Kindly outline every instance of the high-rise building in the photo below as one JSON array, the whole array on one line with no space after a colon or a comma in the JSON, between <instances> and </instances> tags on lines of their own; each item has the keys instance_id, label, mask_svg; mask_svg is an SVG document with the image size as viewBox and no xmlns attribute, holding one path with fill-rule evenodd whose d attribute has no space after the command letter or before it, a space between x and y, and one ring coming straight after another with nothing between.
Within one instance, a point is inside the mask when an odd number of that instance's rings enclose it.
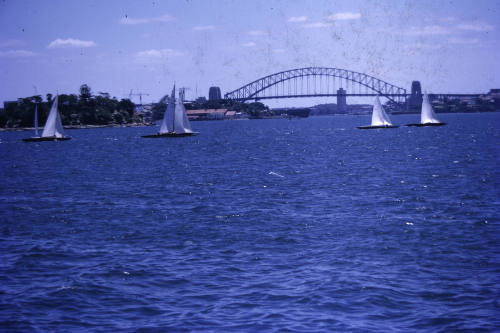
<instances>
[{"instance_id":1,"label":"high-rise building","mask_svg":"<svg viewBox=\"0 0 500 333\"><path fill-rule=\"evenodd\" d=\"M219 87L215 86L209 88L209 99L210 101L215 100L220 100L222 99L221 95L221 91Z\"/></svg>"}]
</instances>

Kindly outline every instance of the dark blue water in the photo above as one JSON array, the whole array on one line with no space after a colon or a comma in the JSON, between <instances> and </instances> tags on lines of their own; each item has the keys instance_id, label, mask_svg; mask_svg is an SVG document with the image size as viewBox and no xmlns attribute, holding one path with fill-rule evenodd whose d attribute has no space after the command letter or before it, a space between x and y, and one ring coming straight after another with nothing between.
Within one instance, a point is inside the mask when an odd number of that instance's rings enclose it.
<instances>
[{"instance_id":1,"label":"dark blue water","mask_svg":"<svg viewBox=\"0 0 500 333\"><path fill-rule=\"evenodd\" d=\"M210 331L214 332L259 331L317 332L324 331L385 332L414 332L493 331L499 328L500 302L500 113L441 115L447 126L432 128L408 128L362 131L354 127L369 123L369 117L316 117L300 120L275 120L200 122L191 124L200 136L174 139L143 139L139 136L157 131L156 127L67 130L74 140L66 142L21 143L30 132L0 132L0 331L115 332ZM396 123L415 122L419 115L393 117Z\"/></svg>"}]
</instances>

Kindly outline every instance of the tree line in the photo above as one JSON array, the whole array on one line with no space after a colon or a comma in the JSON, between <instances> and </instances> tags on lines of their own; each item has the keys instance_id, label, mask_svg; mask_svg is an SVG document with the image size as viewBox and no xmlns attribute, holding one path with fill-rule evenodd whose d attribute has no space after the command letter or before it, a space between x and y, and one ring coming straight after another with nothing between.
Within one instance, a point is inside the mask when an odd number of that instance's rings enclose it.
<instances>
[{"instance_id":1,"label":"tree line","mask_svg":"<svg viewBox=\"0 0 500 333\"><path fill-rule=\"evenodd\" d=\"M141 123L143 117L134 112L135 104L128 99L123 99L119 100L104 92L100 92L96 95L92 95L91 89L88 85L84 84L80 86L79 95L73 94L60 94L58 101L58 109L60 113L63 126L72 125L76 126L81 125L99 125ZM37 106L38 112L39 125L43 126L47 118L55 96L47 93L45 102L41 95L36 95L19 99L14 102L7 102L4 109L0 109L0 127L7 128L30 127L34 127L34 114L35 106Z\"/></svg>"}]
</instances>

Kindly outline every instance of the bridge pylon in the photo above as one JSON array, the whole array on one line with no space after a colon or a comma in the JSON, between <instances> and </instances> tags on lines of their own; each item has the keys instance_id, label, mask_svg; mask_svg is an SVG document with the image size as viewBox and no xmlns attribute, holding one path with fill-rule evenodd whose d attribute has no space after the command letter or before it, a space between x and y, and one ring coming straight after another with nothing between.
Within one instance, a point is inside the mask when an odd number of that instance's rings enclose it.
<instances>
[{"instance_id":1,"label":"bridge pylon","mask_svg":"<svg viewBox=\"0 0 500 333\"><path fill-rule=\"evenodd\" d=\"M407 110L410 111L420 110L421 108L423 99L422 94L421 85L419 81L412 81L411 89L411 93L408 99L407 100Z\"/></svg>"},{"instance_id":2,"label":"bridge pylon","mask_svg":"<svg viewBox=\"0 0 500 333\"><path fill-rule=\"evenodd\" d=\"M347 110L347 103L346 90L342 89L344 88L339 88L337 91L337 110L341 112L343 112Z\"/></svg>"}]
</instances>

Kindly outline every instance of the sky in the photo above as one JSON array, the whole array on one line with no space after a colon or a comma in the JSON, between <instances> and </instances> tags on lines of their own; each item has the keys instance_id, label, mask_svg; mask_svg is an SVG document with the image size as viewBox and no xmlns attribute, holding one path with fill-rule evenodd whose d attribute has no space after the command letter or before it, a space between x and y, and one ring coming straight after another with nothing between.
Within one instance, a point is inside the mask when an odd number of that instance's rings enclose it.
<instances>
[{"instance_id":1,"label":"sky","mask_svg":"<svg viewBox=\"0 0 500 333\"><path fill-rule=\"evenodd\" d=\"M186 87L187 99L208 95L209 86L219 86L223 94L265 76L284 70L315 66L340 68L365 73L409 90L413 80L420 80L425 91L439 93L485 93L492 88L500 88L500 1L420 1L252 0L178 0L174 1L84 0L0 0L0 102L38 94L78 93L80 85L88 83L93 93L106 92L120 99L131 97L134 102L139 103L138 93L143 93L143 103L157 101L171 91L174 81L178 87ZM288 106L305 102L295 100L265 100L272 106ZM315 102L336 102L324 98Z\"/></svg>"}]
</instances>

